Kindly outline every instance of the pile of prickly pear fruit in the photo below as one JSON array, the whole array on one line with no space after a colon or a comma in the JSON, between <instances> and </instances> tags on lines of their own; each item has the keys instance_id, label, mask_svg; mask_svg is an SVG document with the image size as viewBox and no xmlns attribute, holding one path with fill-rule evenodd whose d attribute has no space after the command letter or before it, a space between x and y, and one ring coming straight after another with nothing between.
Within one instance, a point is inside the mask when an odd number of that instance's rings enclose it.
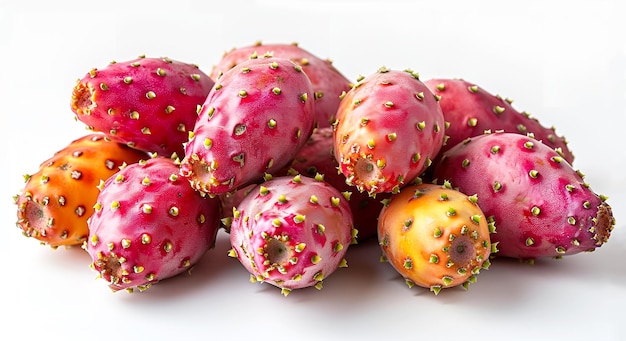
<instances>
[{"instance_id":1,"label":"pile of prickly pear fruit","mask_svg":"<svg viewBox=\"0 0 626 341\"><path fill-rule=\"evenodd\" d=\"M348 266L345 255L358 242L377 238L383 259L411 286L417 285L438 294L443 288L468 287L496 256L531 261L538 258L560 257L594 250L608 241L616 221L605 196L596 194L573 165L574 157L565 139L526 113L517 111L509 101L463 79L434 79L423 81L412 69L396 70L383 67L351 83L333 64L294 44L256 44L227 51L208 74L192 63L165 58L142 57L89 70L68 93L74 117L91 131L66 145L26 178L24 189L15 196L17 223L23 234L53 248L80 246L92 257L91 266L112 290L143 291L156 283L190 270L214 244L220 228L230 236L230 256L250 273L250 280L279 287L284 295L301 288L320 288L336 269Z\"/></svg>"}]
</instances>

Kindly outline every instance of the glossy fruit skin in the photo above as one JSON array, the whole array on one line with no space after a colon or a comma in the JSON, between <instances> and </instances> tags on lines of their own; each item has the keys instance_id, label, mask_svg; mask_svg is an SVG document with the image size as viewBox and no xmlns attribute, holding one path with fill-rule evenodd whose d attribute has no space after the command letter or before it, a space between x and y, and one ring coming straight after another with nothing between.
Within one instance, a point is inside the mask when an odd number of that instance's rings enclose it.
<instances>
[{"instance_id":1,"label":"glossy fruit skin","mask_svg":"<svg viewBox=\"0 0 626 341\"><path fill-rule=\"evenodd\" d=\"M284 58L260 57L242 62L223 75L209 94L201 109L193 131L185 147L185 155L181 165L181 175L187 178L196 190L212 195L218 195L233 191L243 186L262 180L264 173L273 173L291 162L296 153L304 144L313 131L315 119L314 112L313 90L309 79L299 66Z\"/></svg>"},{"instance_id":2,"label":"glossy fruit skin","mask_svg":"<svg viewBox=\"0 0 626 341\"><path fill-rule=\"evenodd\" d=\"M122 165L135 163L148 157L145 153L130 148L122 144L112 141L103 134L95 133L79 137L58 151L50 158L41 163L39 169L34 173L25 176L25 186L15 198L17 209L17 225L25 236L34 238L54 248L61 246L81 246L89 234L87 221L93 212L93 206L99 193L97 185L117 172Z\"/></svg>"},{"instance_id":3,"label":"glossy fruit skin","mask_svg":"<svg viewBox=\"0 0 626 341\"><path fill-rule=\"evenodd\" d=\"M469 137L481 135L486 131L503 131L525 135L531 133L539 140L554 149L558 148L560 155L572 165L574 157L565 138L557 134L554 127L546 127L541 124L538 119L525 112L521 112L514 108L511 100L491 93L482 87L463 79L433 78L424 82L434 94L440 97L439 102L445 119L448 124L446 129L447 141L440 152L444 152Z\"/></svg>"},{"instance_id":4,"label":"glossy fruit skin","mask_svg":"<svg viewBox=\"0 0 626 341\"><path fill-rule=\"evenodd\" d=\"M286 295L295 289L314 287L321 289L323 281L337 269L346 265L344 257L354 237L352 215L346 198L336 189L319 177L314 178L298 175L275 177L257 186L236 207L230 228L231 256L237 258L251 275L251 281L268 283L281 288L282 293Z\"/></svg>"},{"instance_id":5,"label":"glossy fruit skin","mask_svg":"<svg viewBox=\"0 0 626 341\"><path fill-rule=\"evenodd\" d=\"M217 80L226 72L238 64L254 56L270 55L276 57L289 59L300 66L310 79L314 91L316 126L320 128L329 127L334 120L339 103L341 94L350 89L351 83L332 63L330 59L323 59L300 46L296 43L264 43L258 42L251 45L234 48L224 54L220 60L213 68L210 74L211 78Z\"/></svg>"},{"instance_id":6,"label":"glossy fruit skin","mask_svg":"<svg viewBox=\"0 0 626 341\"><path fill-rule=\"evenodd\" d=\"M405 187L398 193L392 195L381 212L378 223L378 238L384 257L407 282L408 286L416 285L430 289L437 295L441 289L462 285L466 286L475 281L480 270L488 268L490 264L489 258L495 247L491 242L491 234L495 229L493 222L483 213L478 204L479 200L475 197L470 197L446 185L424 184L416 184Z\"/></svg>"},{"instance_id":7,"label":"glossy fruit skin","mask_svg":"<svg viewBox=\"0 0 626 341\"><path fill-rule=\"evenodd\" d=\"M596 194L584 179L582 173L576 170L556 151L535 138L515 133L497 132L473 137L445 152L440 162L434 169L434 176L441 181L449 181L462 192L478 194L485 214L494 216L498 226L498 233L493 236L493 240L499 243L498 256L532 260L545 257L560 257L594 250L608 241L615 224L611 208L605 196Z\"/></svg>"},{"instance_id":8,"label":"glossy fruit skin","mask_svg":"<svg viewBox=\"0 0 626 341\"><path fill-rule=\"evenodd\" d=\"M105 133L117 141L143 151L169 157L174 153L180 158L184 153L183 145L187 140L189 131L193 129L197 116L198 107L203 103L214 83L197 65L166 58L141 57L121 62L114 62L101 69L94 68L78 80L72 92L71 107L77 120L84 123L91 130Z\"/></svg>"},{"instance_id":9,"label":"glossy fruit skin","mask_svg":"<svg viewBox=\"0 0 626 341\"><path fill-rule=\"evenodd\" d=\"M346 93L340 104L334 125L334 154L339 166L339 170L346 178L348 183L358 190L375 197L378 193L395 192L420 176L438 153L444 141L444 118L435 96L419 79L417 74L409 70L401 71L383 68L355 83L352 89Z\"/></svg>"},{"instance_id":10,"label":"glossy fruit skin","mask_svg":"<svg viewBox=\"0 0 626 341\"><path fill-rule=\"evenodd\" d=\"M91 266L108 284L112 291L126 290L131 292L135 289L143 290L160 281L190 270L214 244L219 226L220 208L218 199L202 195L191 188L186 180L178 175L179 168L178 161L163 157L154 157L145 161L127 166L111 177L100 186L101 190L95 208L95 212L89 220L90 236L83 246L92 258Z\"/></svg>"}]
</instances>

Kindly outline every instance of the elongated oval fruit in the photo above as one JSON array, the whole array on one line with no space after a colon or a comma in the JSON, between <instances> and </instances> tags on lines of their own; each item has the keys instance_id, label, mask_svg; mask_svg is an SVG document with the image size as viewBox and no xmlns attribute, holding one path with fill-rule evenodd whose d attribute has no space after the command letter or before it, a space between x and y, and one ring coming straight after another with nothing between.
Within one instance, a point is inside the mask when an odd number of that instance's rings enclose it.
<instances>
[{"instance_id":1,"label":"elongated oval fruit","mask_svg":"<svg viewBox=\"0 0 626 341\"><path fill-rule=\"evenodd\" d=\"M185 157L182 161L181 174L188 179L195 189L213 195L226 193L248 184L261 180L265 173L273 173L290 163L297 152L306 142L313 131L315 119L314 112L313 90L310 81L300 66L284 58L260 57L242 62L222 75L215 86L206 98L185 148Z\"/></svg>"},{"instance_id":2,"label":"elongated oval fruit","mask_svg":"<svg viewBox=\"0 0 626 341\"><path fill-rule=\"evenodd\" d=\"M347 266L344 257L355 235L352 216L347 199L335 188L324 181L321 176L312 178L301 175L275 177L257 186L236 206L230 228L230 239L233 248L230 253L231 257L236 257L251 275L251 281L271 284L280 288L283 294L288 295L292 290L310 287L322 288L323 281L331 275L337 268Z\"/></svg>"},{"instance_id":3,"label":"elongated oval fruit","mask_svg":"<svg viewBox=\"0 0 626 341\"><path fill-rule=\"evenodd\" d=\"M581 172L576 170L556 151L535 138L515 133L497 132L469 138L444 153L441 160L434 170L434 176L441 181L446 180L463 192L477 194L481 199L481 207L487 215L493 215L498 223L498 233L493 236L493 240L499 242L499 256L526 259L533 259L541 257L559 257L596 249L608 241L615 224L611 208L605 196L596 194L584 180Z\"/></svg>"},{"instance_id":4,"label":"elongated oval fruit","mask_svg":"<svg viewBox=\"0 0 626 341\"><path fill-rule=\"evenodd\" d=\"M434 95L419 79L418 75L410 70L400 71L383 68L359 81L345 95L340 103L334 126L334 154L341 172L346 178L347 183L372 196L385 192L396 192L419 176L430 164L441 148L444 138L444 118L440 107Z\"/></svg>"},{"instance_id":5,"label":"elongated oval fruit","mask_svg":"<svg viewBox=\"0 0 626 341\"><path fill-rule=\"evenodd\" d=\"M300 46L296 43L263 43L259 42L252 45L234 48L226 52L209 74L211 78L218 81L223 74L238 64L252 58L266 56L270 56L288 59L300 66L310 79L314 93L316 126L320 128L327 127L334 121L342 92L350 90L351 82L327 59L323 59Z\"/></svg>"},{"instance_id":6,"label":"elongated oval fruit","mask_svg":"<svg viewBox=\"0 0 626 341\"><path fill-rule=\"evenodd\" d=\"M92 259L91 267L105 280L113 291L126 290L131 292L135 289L143 290L160 281L190 270L214 244L219 225L220 212L219 199L202 195L190 187L187 180L179 176L179 166L176 160L163 157L154 158L127 166L103 183L95 205L95 212L89 220L89 237L84 246Z\"/></svg>"},{"instance_id":7,"label":"elongated oval fruit","mask_svg":"<svg viewBox=\"0 0 626 341\"><path fill-rule=\"evenodd\" d=\"M192 129L197 117L197 109L204 101L214 83L197 65L165 58L142 57L122 62L114 62L101 69L92 69L78 80L72 92L71 107L76 119L86 124L89 129L107 134L113 139L134 148L168 157L175 153L180 157L184 154L183 145L187 140L188 132Z\"/></svg>"},{"instance_id":8,"label":"elongated oval fruit","mask_svg":"<svg viewBox=\"0 0 626 341\"><path fill-rule=\"evenodd\" d=\"M571 164L574 158L565 138L556 134L555 127L544 127L538 119L525 112L521 112L514 108L511 100L491 93L482 87L462 79L454 79L437 78L424 81L431 91L441 98L439 102L448 125L446 129L447 140L441 151L444 152L469 137L481 135L486 131L504 131L526 135L530 133L547 145L556 150Z\"/></svg>"},{"instance_id":9,"label":"elongated oval fruit","mask_svg":"<svg viewBox=\"0 0 626 341\"><path fill-rule=\"evenodd\" d=\"M132 164L148 157L146 153L133 149L111 140L103 134L93 133L78 138L56 152L52 157L41 163L40 167L36 172L25 176L26 183L23 189L15 198L17 209L17 224L25 236L34 238L42 243L55 248L59 246L80 246L86 240L89 233L87 221L94 211L93 207L99 193L97 186L101 180L106 180L126 164Z\"/></svg>"},{"instance_id":10,"label":"elongated oval fruit","mask_svg":"<svg viewBox=\"0 0 626 341\"><path fill-rule=\"evenodd\" d=\"M469 196L452 188L447 183L443 185L427 184L418 184L405 187L399 193L392 195L381 212L378 223L378 238L384 257L405 280L409 286L416 285L427 288L437 294L443 289L461 285L465 287L474 282L481 269L487 269L490 264L489 257L496 248L491 242L491 233L495 231L494 222L486 216L478 205L478 197Z\"/></svg>"}]
</instances>

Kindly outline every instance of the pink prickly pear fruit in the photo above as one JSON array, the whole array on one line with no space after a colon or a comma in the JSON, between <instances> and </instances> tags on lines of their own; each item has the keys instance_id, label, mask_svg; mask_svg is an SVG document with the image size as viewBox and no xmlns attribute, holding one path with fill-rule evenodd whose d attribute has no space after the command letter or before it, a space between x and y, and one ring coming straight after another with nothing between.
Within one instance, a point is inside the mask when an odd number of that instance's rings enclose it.
<instances>
[{"instance_id":1,"label":"pink prickly pear fruit","mask_svg":"<svg viewBox=\"0 0 626 341\"><path fill-rule=\"evenodd\" d=\"M94 213L89 220L89 237L83 246L92 258L91 266L109 285L113 292L124 289L131 292L135 289L142 291L160 281L190 270L214 244L219 225L220 208L218 199L202 195L190 187L187 180L179 176L179 166L176 160L162 157L157 157L127 166L101 184Z\"/></svg>"},{"instance_id":2,"label":"pink prickly pear fruit","mask_svg":"<svg viewBox=\"0 0 626 341\"><path fill-rule=\"evenodd\" d=\"M143 57L123 62L113 62L104 68L91 70L83 78L78 80L73 90L71 100L71 108L77 119L87 125L91 130L105 133L117 141L140 150L169 157L175 152L179 157L184 154L183 143L187 142L188 132L194 126L197 116L197 109L204 101L214 83L210 78L195 65L166 58L149 58Z\"/></svg>"},{"instance_id":3,"label":"pink prickly pear fruit","mask_svg":"<svg viewBox=\"0 0 626 341\"><path fill-rule=\"evenodd\" d=\"M185 157L182 161L181 174L189 180L195 189L212 195L227 193L240 187L260 180L265 173L273 173L291 162L296 153L306 142L314 127L314 110L313 91L309 79L299 66L286 59L269 57L252 59L239 64L223 75L209 94L201 109L193 131L185 148Z\"/></svg>"},{"instance_id":4,"label":"pink prickly pear fruit","mask_svg":"<svg viewBox=\"0 0 626 341\"><path fill-rule=\"evenodd\" d=\"M574 157L568 146L565 138L557 135L554 127L549 128L542 125L538 119L525 112L520 112L512 106L512 101L493 94L475 84L462 79L432 79L424 81L434 94L440 97L439 102L445 119L449 125L446 129L447 140L441 151L445 151L469 137L481 135L488 130L494 131L499 130L527 135L531 133L545 144L558 151L565 160L572 164Z\"/></svg>"},{"instance_id":5,"label":"pink prickly pear fruit","mask_svg":"<svg viewBox=\"0 0 626 341\"><path fill-rule=\"evenodd\" d=\"M405 186L400 192L392 195L381 212L378 223L378 236L383 256L404 279L409 287L416 285L427 288L437 294L443 289L461 285L466 288L475 281L480 270L489 268L489 256L498 250L491 242L491 235L495 230L495 225L492 219L486 217L478 204L478 197L468 195L452 188L448 182L443 185L425 184Z\"/></svg>"},{"instance_id":6,"label":"pink prickly pear fruit","mask_svg":"<svg viewBox=\"0 0 626 341\"><path fill-rule=\"evenodd\" d=\"M375 73L358 81L343 97L338 110L334 127L334 155L339 164L339 169L349 184L373 196L385 192L395 192L415 179L428 167L440 150L444 140L444 118L437 100L430 90L419 80L419 76L410 70L400 71L381 68Z\"/></svg>"},{"instance_id":7,"label":"pink prickly pear fruit","mask_svg":"<svg viewBox=\"0 0 626 341\"><path fill-rule=\"evenodd\" d=\"M358 230L357 241L363 241L376 236L378 215L383 206L383 200L389 197L392 193L382 193L373 198L365 192L355 191L353 186L347 185L345 176L338 171L338 164L333 154L333 132L332 127L317 128L309 140L299 151L290 167L298 173L314 178L316 174L323 174L324 180L342 192L350 192L351 194L349 202L353 216L354 226Z\"/></svg>"},{"instance_id":8,"label":"pink prickly pear fruit","mask_svg":"<svg viewBox=\"0 0 626 341\"><path fill-rule=\"evenodd\" d=\"M265 44L259 42L252 45L235 48L225 53L219 62L214 66L209 76L217 81L221 75L238 64L252 58L265 55L288 59L301 66L311 81L314 90L316 127L328 127L333 122L340 100L341 93L350 89L351 83L332 63L330 59L323 59L303 48L296 43L287 44L283 43Z\"/></svg>"},{"instance_id":9,"label":"pink prickly pear fruit","mask_svg":"<svg viewBox=\"0 0 626 341\"><path fill-rule=\"evenodd\" d=\"M558 257L596 249L608 241L615 222L611 208L603 195L597 195L584 180L581 172L576 170L556 151L535 138L515 133L497 132L469 138L444 153L441 160L434 168L434 175L436 179L449 181L462 192L478 194L482 208L486 215L493 216L498 224L498 231L491 239L499 243L499 256L531 260L542 257Z\"/></svg>"},{"instance_id":10,"label":"pink prickly pear fruit","mask_svg":"<svg viewBox=\"0 0 626 341\"><path fill-rule=\"evenodd\" d=\"M229 256L236 257L251 275L251 281L271 284L280 288L285 296L293 290L310 287L322 288L322 282L338 268L347 266L344 256L353 240L353 223L349 204L343 194L319 177L311 178L301 175L275 177L259 185L242 200L235 210L230 230L230 239L232 246Z\"/></svg>"}]
</instances>

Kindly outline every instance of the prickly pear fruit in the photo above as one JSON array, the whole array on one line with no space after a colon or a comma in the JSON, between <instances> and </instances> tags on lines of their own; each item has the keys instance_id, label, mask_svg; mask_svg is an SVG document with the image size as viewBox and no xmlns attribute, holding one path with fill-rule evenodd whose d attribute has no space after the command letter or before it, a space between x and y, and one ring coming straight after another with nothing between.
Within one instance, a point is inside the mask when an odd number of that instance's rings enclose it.
<instances>
[{"instance_id":1,"label":"prickly pear fruit","mask_svg":"<svg viewBox=\"0 0 626 341\"><path fill-rule=\"evenodd\" d=\"M198 66L166 58L151 58L142 57L124 62L113 62L104 68L91 70L83 78L78 80L73 90L71 100L71 108L78 120L86 124L89 129L107 134L118 141L138 149L151 153L155 152L168 157L175 153L179 156L184 154L183 145L188 139L188 131L194 127L197 116L197 109L204 101L214 83Z\"/></svg>"},{"instance_id":2,"label":"prickly pear fruit","mask_svg":"<svg viewBox=\"0 0 626 341\"><path fill-rule=\"evenodd\" d=\"M410 70L400 71L381 68L375 73L359 81L345 95L340 104L335 121L334 152L340 170L346 178L348 183L373 196L383 192L396 192L419 176L430 164L441 148L444 138L444 118L435 96L419 79L418 75Z\"/></svg>"},{"instance_id":3,"label":"prickly pear fruit","mask_svg":"<svg viewBox=\"0 0 626 341\"><path fill-rule=\"evenodd\" d=\"M445 119L449 124L446 130L447 140L446 144L441 148L442 153L469 137L481 135L487 130L495 131L500 130L526 135L531 132L538 139L552 148L557 148L563 158L571 164L574 158L565 138L557 135L554 127L548 128L543 126L538 119L525 112L520 112L512 106L512 101L493 94L475 84L462 79L432 79L424 81L434 94L440 97L439 101Z\"/></svg>"},{"instance_id":4,"label":"prickly pear fruit","mask_svg":"<svg viewBox=\"0 0 626 341\"><path fill-rule=\"evenodd\" d=\"M173 159L162 157L155 157L147 160L127 166L101 184L94 213L89 221L90 234L88 239L83 246L92 258L91 266L108 284L113 291L125 289L132 292L135 288L145 290L155 283L189 270L214 244L219 225L219 200L204 196L191 188L187 180L179 176L179 164Z\"/></svg>"},{"instance_id":5,"label":"prickly pear fruit","mask_svg":"<svg viewBox=\"0 0 626 341\"><path fill-rule=\"evenodd\" d=\"M380 214L378 225L378 236L383 256L406 281L409 286L417 285L428 288L436 294L442 289L462 285L466 288L470 283L474 282L481 269L487 269L490 264L489 260L491 253L496 251L495 244L491 243L491 233L495 231L495 223L486 216L478 205L476 196L469 196L452 188L449 183L441 185L427 183L407 186L389 199Z\"/></svg>"},{"instance_id":6,"label":"prickly pear fruit","mask_svg":"<svg viewBox=\"0 0 626 341\"><path fill-rule=\"evenodd\" d=\"M268 57L248 60L239 64L224 74L209 94L200 112L194 129L185 148L185 157L182 162L181 174L187 178L195 189L213 195L229 192L262 178L265 173L272 173L290 163L297 152L304 144L312 133L314 125L314 112L313 91L309 79L299 66L286 59Z\"/></svg>"},{"instance_id":7,"label":"prickly pear fruit","mask_svg":"<svg viewBox=\"0 0 626 341\"><path fill-rule=\"evenodd\" d=\"M357 241L362 241L376 236L378 215L383 206L382 201L390 196L392 193L380 193L374 198L369 195L365 192L356 191L353 186L346 184L344 175L338 172L338 164L333 154L333 132L332 127L317 128L310 138L297 154L290 168L301 174L313 177L317 174L323 174L324 180L342 192L350 192L351 194L349 202L353 216L354 226L358 230Z\"/></svg>"},{"instance_id":8,"label":"prickly pear fruit","mask_svg":"<svg viewBox=\"0 0 626 341\"><path fill-rule=\"evenodd\" d=\"M25 176L26 184L22 191L14 198L17 205L17 226L22 229L24 235L38 239L41 243L52 247L82 245L89 233L87 220L91 215L99 192L96 187L101 180L105 180L118 171L121 166L138 162L139 160L147 158L147 154L110 140L103 134L95 133L83 136L71 142L41 164L37 172Z\"/></svg>"},{"instance_id":9,"label":"prickly pear fruit","mask_svg":"<svg viewBox=\"0 0 626 341\"><path fill-rule=\"evenodd\" d=\"M230 255L237 258L250 273L252 282L266 282L280 288L285 296L295 289L314 287L321 289L323 281L339 267L346 266L344 257L353 239L353 223L349 205L343 194L319 177L311 178L300 175L275 177L259 185L246 196L236 208L230 229L230 237L232 248Z\"/></svg>"},{"instance_id":10,"label":"prickly pear fruit","mask_svg":"<svg viewBox=\"0 0 626 341\"><path fill-rule=\"evenodd\" d=\"M464 193L476 193L481 200L480 204L485 214L494 216L498 224L498 232L491 240L499 242L500 256L531 260L541 257L557 257L593 250L607 242L615 223L611 208L606 201L606 197L595 194L580 172L575 170L558 152L533 137L515 133L497 132L469 138L444 153L440 162L434 169L434 176L440 180L447 180Z\"/></svg>"},{"instance_id":11,"label":"prickly pear fruit","mask_svg":"<svg viewBox=\"0 0 626 341\"><path fill-rule=\"evenodd\" d=\"M267 55L288 59L301 66L309 78L313 86L315 102L315 114L317 127L328 127L333 122L339 103L341 94L350 89L351 83L342 73L337 70L330 60L321 58L304 49L296 43L288 44L283 43L265 44L259 42L253 45L235 48L225 53L222 58L213 68L210 77L215 80L219 79L221 75L238 64L252 57Z\"/></svg>"}]
</instances>

